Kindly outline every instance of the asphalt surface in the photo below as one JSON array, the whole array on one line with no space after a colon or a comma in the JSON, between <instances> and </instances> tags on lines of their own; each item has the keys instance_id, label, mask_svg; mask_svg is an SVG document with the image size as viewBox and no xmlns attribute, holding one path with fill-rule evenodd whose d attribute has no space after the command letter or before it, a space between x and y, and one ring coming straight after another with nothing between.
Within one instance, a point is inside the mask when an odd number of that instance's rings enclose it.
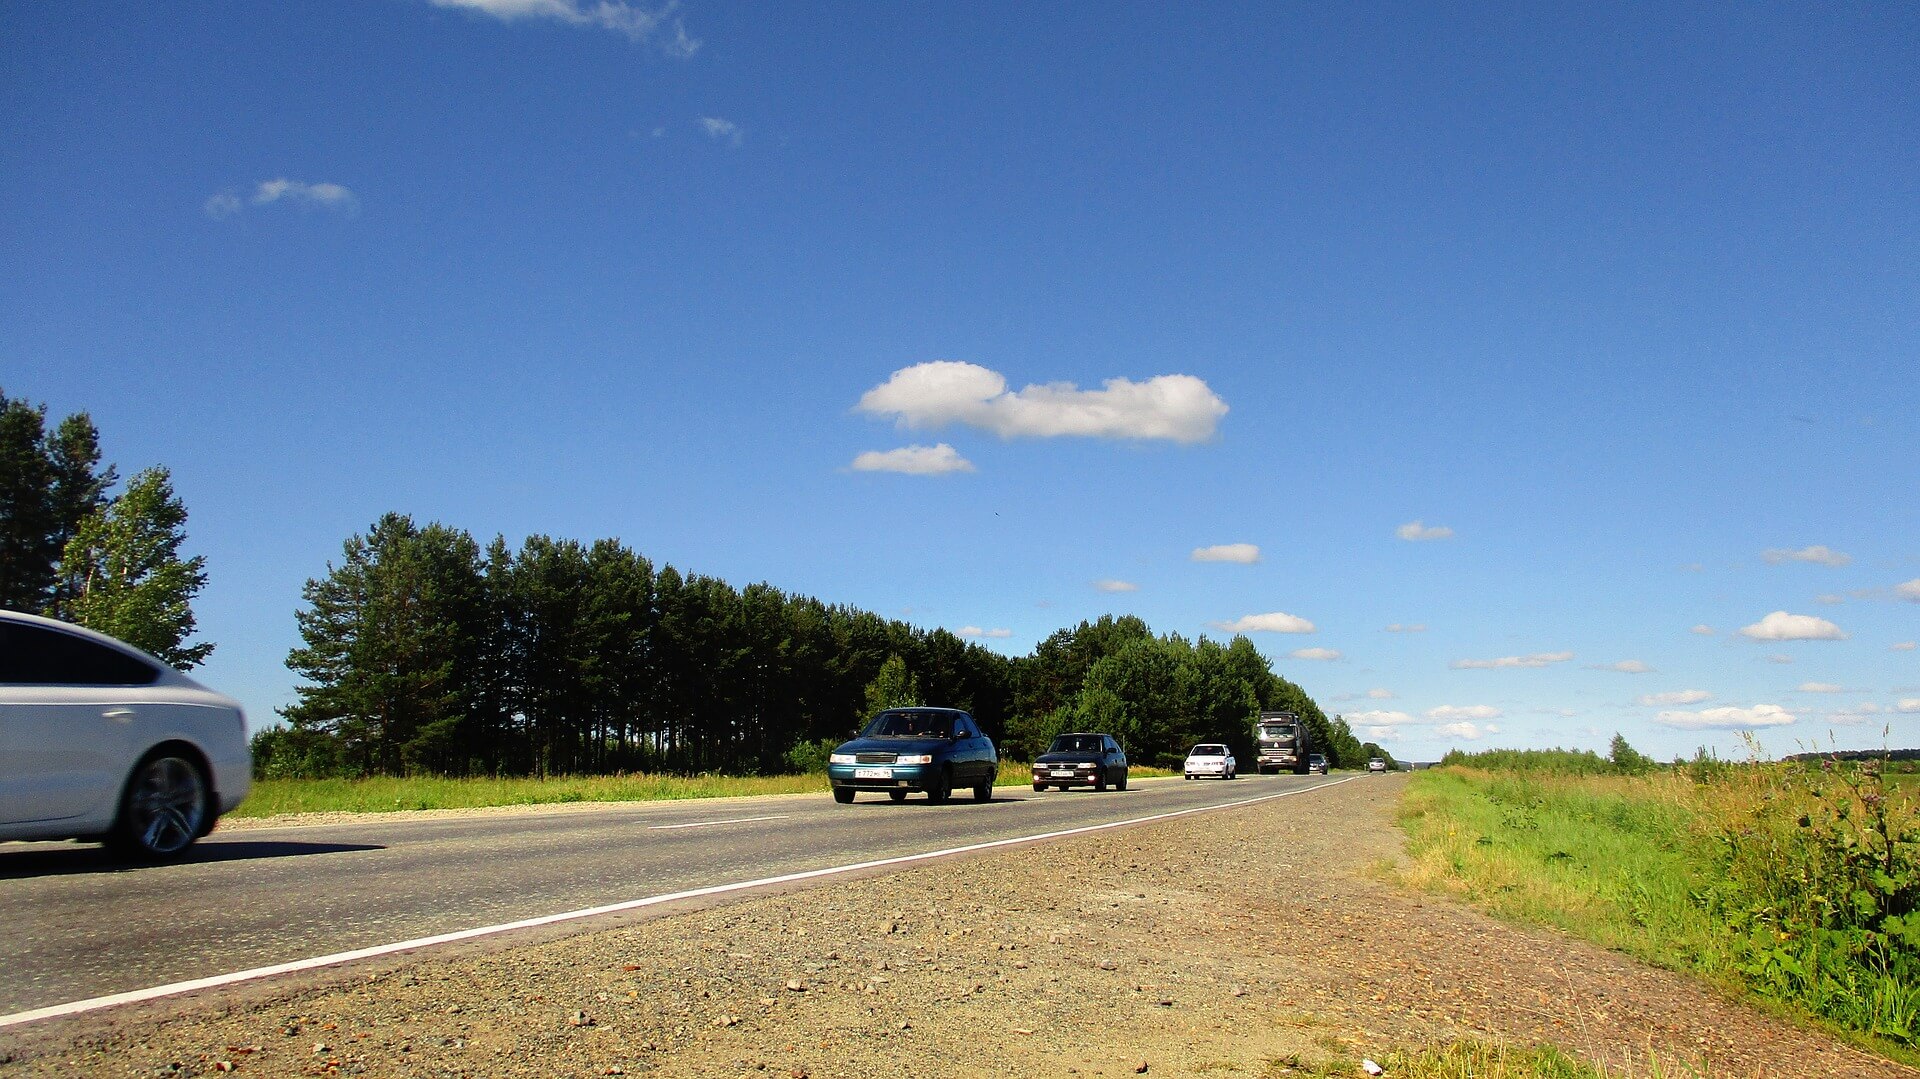
<instances>
[{"instance_id":1,"label":"asphalt surface","mask_svg":"<svg viewBox=\"0 0 1920 1079\"><path fill-rule=\"evenodd\" d=\"M215 832L182 864L131 868L113 863L98 848L71 844L0 844L0 903L8 929L0 938L0 1016L147 987L675 892L1228 803L1326 784L1327 777L1242 776L1234 781L1137 780L1127 792L999 790L988 804L963 795L943 807L863 793L854 805L836 805L828 794L656 803L436 818L381 816L356 822Z\"/></svg>"}]
</instances>

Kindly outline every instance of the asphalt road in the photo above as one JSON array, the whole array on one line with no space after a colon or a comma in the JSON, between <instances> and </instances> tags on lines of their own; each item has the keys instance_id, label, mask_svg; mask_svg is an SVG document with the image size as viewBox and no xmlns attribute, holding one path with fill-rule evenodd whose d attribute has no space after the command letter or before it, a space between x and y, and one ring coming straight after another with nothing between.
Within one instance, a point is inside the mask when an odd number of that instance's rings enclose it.
<instances>
[{"instance_id":1,"label":"asphalt road","mask_svg":"<svg viewBox=\"0 0 1920 1079\"><path fill-rule=\"evenodd\" d=\"M939 807L916 796L901 804L864 793L854 805L836 805L827 794L663 803L432 818L382 817L359 822L215 832L182 864L132 868L116 865L96 848L70 844L0 844L0 907L7 927L0 940L0 1017L77 1000L669 893L1216 805L1326 784L1327 777L1243 776L1233 781L1138 781L1126 792L998 790L994 801L978 805L965 796Z\"/></svg>"}]
</instances>

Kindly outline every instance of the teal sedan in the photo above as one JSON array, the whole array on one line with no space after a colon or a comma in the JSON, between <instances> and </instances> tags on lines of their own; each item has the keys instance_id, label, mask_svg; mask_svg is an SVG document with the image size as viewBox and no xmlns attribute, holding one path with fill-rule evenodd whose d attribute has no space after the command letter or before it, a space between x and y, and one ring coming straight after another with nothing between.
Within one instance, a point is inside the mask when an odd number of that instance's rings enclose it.
<instances>
[{"instance_id":1,"label":"teal sedan","mask_svg":"<svg viewBox=\"0 0 1920 1079\"><path fill-rule=\"evenodd\" d=\"M976 801L990 801L998 769L997 749L967 712L951 708L915 707L884 710L875 716L856 738L838 746L829 757L829 779L836 802L851 803L859 791L885 792L896 803L912 792L924 792L931 803L945 803L956 789L971 789Z\"/></svg>"}]
</instances>

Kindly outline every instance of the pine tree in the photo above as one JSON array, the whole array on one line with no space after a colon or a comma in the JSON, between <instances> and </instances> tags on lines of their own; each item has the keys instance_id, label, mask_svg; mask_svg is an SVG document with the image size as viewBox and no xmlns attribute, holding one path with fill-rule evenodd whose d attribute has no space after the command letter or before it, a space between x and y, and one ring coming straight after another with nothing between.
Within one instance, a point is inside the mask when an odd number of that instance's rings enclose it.
<instances>
[{"instance_id":1,"label":"pine tree","mask_svg":"<svg viewBox=\"0 0 1920 1079\"><path fill-rule=\"evenodd\" d=\"M58 565L66 546L84 520L106 502L106 493L116 479L112 468L99 469L98 434L85 412L63 418L50 440L46 433L46 408L11 399L0 393L0 609L58 613L63 599L55 587L60 575Z\"/></svg>"},{"instance_id":2,"label":"pine tree","mask_svg":"<svg viewBox=\"0 0 1920 1079\"><path fill-rule=\"evenodd\" d=\"M289 652L288 666L313 684L295 688L300 701L280 712L299 732L322 732L338 740L347 768L365 775L409 771L460 773L469 770L475 754L462 736L473 694L483 684L479 629L484 625L487 608L478 547L468 534L435 523L419 529L403 514L387 514L364 536L350 537L343 546L344 562L302 589L309 608L296 613L304 645Z\"/></svg>"},{"instance_id":3,"label":"pine tree","mask_svg":"<svg viewBox=\"0 0 1920 1079\"><path fill-rule=\"evenodd\" d=\"M186 669L203 662L215 647L210 641L186 645L197 624L190 604L206 582L204 556L181 559L180 548L185 539L186 510L172 490L168 469L156 467L138 473L119 497L90 511L65 546L56 591L62 598L56 615L138 646L175 667Z\"/></svg>"}]
</instances>

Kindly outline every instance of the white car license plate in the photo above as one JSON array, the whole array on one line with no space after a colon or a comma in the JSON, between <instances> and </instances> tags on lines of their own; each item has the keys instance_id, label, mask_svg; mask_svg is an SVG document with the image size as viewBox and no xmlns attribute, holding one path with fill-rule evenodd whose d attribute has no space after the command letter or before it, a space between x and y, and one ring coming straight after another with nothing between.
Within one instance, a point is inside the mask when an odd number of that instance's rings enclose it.
<instances>
[{"instance_id":1,"label":"white car license plate","mask_svg":"<svg viewBox=\"0 0 1920 1079\"><path fill-rule=\"evenodd\" d=\"M1054 769L1051 775L1056 778L1072 778L1076 773L1071 769Z\"/></svg>"},{"instance_id":2,"label":"white car license plate","mask_svg":"<svg viewBox=\"0 0 1920 1079\"><path fill-rule=\"evenodd\" d=\"M892 779L892 769L885 767L857 767L854 771L855 779Z\"/></svg>"}]
</instances>

